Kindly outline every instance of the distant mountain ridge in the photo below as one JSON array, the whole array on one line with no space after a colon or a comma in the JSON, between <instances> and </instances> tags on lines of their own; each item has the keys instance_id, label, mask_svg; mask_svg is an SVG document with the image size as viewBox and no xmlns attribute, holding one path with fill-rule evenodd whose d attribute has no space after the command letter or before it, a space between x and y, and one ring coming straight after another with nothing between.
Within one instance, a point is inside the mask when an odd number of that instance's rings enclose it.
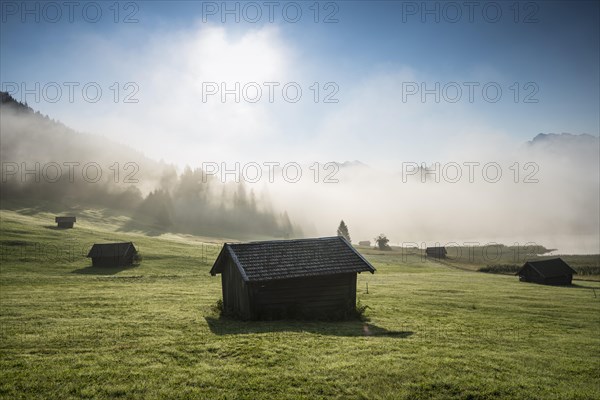
<instances>
[{"instance_id":1,"label":"distant mountain ridge","mask_svg":"<svg viewBox=\"0 0 600 400\"><path fill-rule=\"evenodd\" d=\"M555 142L559 142L566 143L575 141L584 142L582 141L588 142L591 144L598 143L600 139L598 137L585 133L581 134L563 133L558 134L554 133L540 133L527 143L534 145L542 143Z\"/></svg>"},{"instance_id":2,"label":"distant mountain ridge","mask_svg":"<svg viewBox=\"0 0 600 400\"><path fill-rule=\"evenodd\" d=\"M0 105L12 106L19 110L24 111L28 111L33 112L33 109L26 104L20 102L16 100L7 92L0 91Z\"/></svg>"},{"instance_id":3,"label":"distant mountain ridge","mask_svg":"<svg viewBox=\"0 0 600 400\"><path fill-rule=\"evenodd\" d=\"M175 168L146 157L143 153L128 146L99 135L87 134L76 131L59 121L54 120L34 110L25 103L17 101L8 92L0 92L0 110L7 119L11 115L30 118L24 123L25 119L19 119L9 126L7 121L2 121L2 145L0 149L0 157L6 161L13 161L62 162L81 161L92 161L111 165L115 162L135 162L147 179L159 179L163 169ZM159 172L158 176L149 173Z\"/></svg>"},{"instance_id":4,"label":"distant mountain ridge","mask_svg":"<svg viewBox=\"0 0 600 400\"><path fill-rule=\"evenodd\" d=\"M600 152L600 138L586 133L582 134L563 133L559 134L551 133L540 133L531 140L526 143L526 146L534 152L540 155L543 154L552 156L556 156L574 161L574 162L587 159L592 160L597 159Z\"/></svg>"}]
</instances>

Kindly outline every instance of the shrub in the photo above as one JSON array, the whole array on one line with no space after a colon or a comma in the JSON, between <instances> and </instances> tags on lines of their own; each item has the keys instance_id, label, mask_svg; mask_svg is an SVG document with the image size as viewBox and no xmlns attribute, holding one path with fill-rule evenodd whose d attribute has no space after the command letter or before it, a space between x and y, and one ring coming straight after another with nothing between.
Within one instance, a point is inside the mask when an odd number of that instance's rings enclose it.
<instances>
[{"instance_id":1,"label":"shrub","mask_svg":"<svg viewBox=\"0 0 600 400\"><path fill-rule=\"evenodd\" d=\"M135 265L139 265L142 261L143 257L142 256L138 251L133 257L133 264Z\"/></svg>"},{"instance_id":2,"label":"shrub","mask_svg":"<svg viewBox=\"0 0 600 400\"><path fill-rule=\"evenodd\" d=\"M220 316L224 315L223 304L223 303L222 299L218 299L211 307L211 311L215 314L219 316Z\"/></svg>"}]
</instances>

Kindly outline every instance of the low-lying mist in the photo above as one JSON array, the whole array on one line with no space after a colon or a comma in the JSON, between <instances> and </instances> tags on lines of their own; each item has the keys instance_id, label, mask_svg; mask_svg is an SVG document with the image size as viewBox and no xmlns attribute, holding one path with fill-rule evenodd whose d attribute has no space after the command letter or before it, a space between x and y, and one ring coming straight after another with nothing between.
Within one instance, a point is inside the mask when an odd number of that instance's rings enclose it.
<instances>
[{"instance_id":1,"label":"low-lying mist","mask_svg":"<svg viewBox=\"0 0 600 400\"><path fill-rule=\"evenodd\" d=\"M61 124L3 96L0 129L1 136L0 157L2 161L2 179L0 185L2 207L34 207L39 209L50 208L59 212L75 212L78 208L100 207L123 211L132 216L131 221L123 228L127 230L140 230L155 234L168 231L208 235L238 239L271 238L275 237L284 238L302 235L299 227L293 225L285 211L276 211L265 194L246 187L243 183L222 183L198 169L186 168L179 173L175 166L153 161L135 150L99 136L78 133Z\"/></svg>"},{"instance_id":2,"label":"low-lying mist","mask_svg":"<svg viewBox=\"0 0 600 400\"><path fill-rule=\"evenodd\" d=\"M348 224L353 241L371 240L380 233L384 232L393 244L415 243L427 245L475 242L482 244L497 243L524 245L531 242L555 249L562 253L600 253L600 233L599 140L591 135L540 135L528 143L510 143L500 146L471 145L466 154L447 155L443 161L426 161L421 169L421 160L399 160L395 167L383 169L358 163L342 163L337 174L338 183L313 182L313 175L297 183L290 183L280 180L269 188L277 207L284 206L309 235L334 235L341 218Z\"/></svg>"},{"instance_id":3,"label":"low-lying mist","mask_svg":"<svg viewBox=\"0 0 600 400\"><path fill-rule=\"evenodd\" d=\"M366 165L359 161L339 163L323 160L316 164L297 164L286 170L283 161L269 173L263 169L261 179L254 179L256 171L246 165L215 164L181 168L149 159L141 153L100 136L79 133L5 97L1 111L2 207L51 202L70 208L94 206L127 211L133 218L124 228L158 233L168 231L211 235L245 240L334 235L341 219L348 224L353 242L371 239L384 232L392 244L422 246L500 243L525 246L534 243L565 253L600 253L600 148L598 137L588 135L540 134L527 143L473 137L466 146L437 149L435 154L445 154L439 159L400 160L390 166ZM223 170L234 171L238 172L222 174Z\"/></svg>"}]
</instances>

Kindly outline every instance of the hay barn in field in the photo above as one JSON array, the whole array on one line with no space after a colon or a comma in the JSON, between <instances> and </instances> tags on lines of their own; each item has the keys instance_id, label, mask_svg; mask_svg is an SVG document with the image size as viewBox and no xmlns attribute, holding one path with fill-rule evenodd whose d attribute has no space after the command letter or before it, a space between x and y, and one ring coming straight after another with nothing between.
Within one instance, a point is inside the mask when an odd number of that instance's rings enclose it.
<instances>
[{"instance_id":1,"label":"hay barn in field","mask_svg":"<svg viewBox=\"0 0 600 400\"><path fill-rule=\"evenodd\" d=\"M74 224L76 221L76 217L74 216L59 216L55 217L55 219L56 224L57 222L57 227L62 229L66 229L73 228Z\"/></svg>"},{"instance_id":2,"label":"hay barn in field","mask_svg":"<svg viewBox=\"0 0 600 400\"><path fill-rule=\"evenodd\" d=\"M560 258L551 259L538 261L528 261L514 274L519 276L519 280L525 282L530 282L553 285L570 285L572 282L572 275L578 273Z\"/></svg>"},{"instance_id":3,"label":"hay barn in field","mask_svg":"<svg viewBox=\"0 0 600 400\"><path fill-rule=\"evenodd\" d=\"M366 272L375 273L375 268L367 261L341 236L323 238L267 241L224 245L211 270L211 275L221 274L222 283L223 311L243 319L322 318L342 318L355 311L357 273Z\"/></svg>"},{"instance_id":4,"label":"hay barn in field","mask_svg":"<svg viewBox=\"0 0 600 400\"><path fill-rule=\"evenodd\" d=\"M116 243L94 244L87 255L88 258L92 258L92 265L95 267L118 267L127 266L132 264L135 256L137 255L137 251L132 242L123 242L121 243Z\"/></svg>"},{"instance_id":5,"label":"hay barn in field","mask_svg":"<svg viewBox=\"0 0 600 400\"><path fill-rule=\"evenodd\" d=\"M371 242L369 241L359 241L359 245L362 246L369 246L369 247L371 246Z\"/></svg>"},{"instance_id":6,"label":"hay barn in field","mask_svg":"<svg viewBox=\"0 0 600 400\"><path fill-rule=\"evenodd\" d=\"M446 247L427 247L425 252L427 257L438 258L446 258L447 252L445 248Z\"/></svg>"}]
</instances>

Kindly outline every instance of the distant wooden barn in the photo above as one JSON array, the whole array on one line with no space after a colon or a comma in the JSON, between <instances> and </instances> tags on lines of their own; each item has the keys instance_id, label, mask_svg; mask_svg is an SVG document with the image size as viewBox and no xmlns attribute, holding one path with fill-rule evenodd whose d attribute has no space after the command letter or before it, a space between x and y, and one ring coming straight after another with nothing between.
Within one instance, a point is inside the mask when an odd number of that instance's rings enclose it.
<instances>
[{"instance_id":1,"label":"distant wooden barn","mask_svg":"<svg viewBox=\"0 0 600 400\"><path fill-rule=\"evenodd\" d=\"M447 252L445 248L446 247L427 247L426 250L426 255L427 257L438 258L446 258Z\"/></svg>"},{"instance_id":2,"label":"distant wooden barn","mask_svg":"<svg viewBox=\"0 0 600 400\"><path fill-rule=\"evenodd\" d=\"M371 242L369 241L359 241L359 245L362 246L371 246Z\"/></svg>"},{"instance_id":3,"label":"distant wooden barn","mask_svg":"<svg viewBox=\"0 0 600 400\"><path fill-rule=\"evenodd\" d=\"M54 218L58 228L66 229L73 228L73 226L76 221L76 217L74 216L58 216Z\"/></svg>"},{"instance_id":4,"label":"distant wooden barn","mask_svg":"<svg viewBox=\"0 0 600 400\"><path fill-rule=\"evenodd\" d=\"M578 273L560 258L555 258L538 261L527 261L516 273L519 277L520 281L554 285L570 285L572 282L572 275Z\"/></svg>"},{"instance_id":5,"label":"distant wooden barn","mask_svg":"<svg viewBox=\"0 0 600 400\"><path fill-rule=\"evenodd\" d=\"M358 253L343 237L336 236L323 238L256 242L237 244L225 244L210 271L211 275L221 274L222 280L223 310L227 313L246 319L319 318L342 317L354 311L356 304L356 287L357 273L366 272L375 273L375 268Z\"/></svg>"},{"instance_id":6,"label":"distant wooden barn","mask_svg":"<svg viewBox=\"0 0 600 400\"><path fill-rule=\"evenodd\" d=\"M132 264L137 253L136 249L132 242L124 242L120 243L116 243L94 244L87 255L88 258L92 258L92 265L95 267L118 267L127 266Z\"/></svg>"}]
</instances>

